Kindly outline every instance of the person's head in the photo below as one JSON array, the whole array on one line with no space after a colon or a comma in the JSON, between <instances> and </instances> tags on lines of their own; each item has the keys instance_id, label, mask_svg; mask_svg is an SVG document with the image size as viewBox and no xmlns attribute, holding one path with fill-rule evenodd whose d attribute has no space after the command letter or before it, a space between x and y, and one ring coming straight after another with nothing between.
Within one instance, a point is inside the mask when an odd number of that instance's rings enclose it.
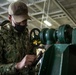
<instances>
[{"instance_id":1,"label":"person's head","mask_svg":"<svg viewBox=\"0 0 76 75\"><path fill-rule=\"evenodd\" d=\"M27 20L31 18L29 17L28 13L28 9L26 4L20 1L16 1L18 2L14 2L10 4L8 8L9 20L11 21L12 25L13 26L17 29L15 30L20 30L20 31L24 29L27 25Z\"/></svg>"}]
</instances>

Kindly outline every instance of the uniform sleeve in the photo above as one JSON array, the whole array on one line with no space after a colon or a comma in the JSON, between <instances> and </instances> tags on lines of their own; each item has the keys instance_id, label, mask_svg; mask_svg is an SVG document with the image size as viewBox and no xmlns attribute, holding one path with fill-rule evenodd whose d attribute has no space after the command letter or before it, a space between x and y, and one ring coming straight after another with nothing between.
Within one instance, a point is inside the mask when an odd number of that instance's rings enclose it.
<instances>
[{"instance_id":1,"label":"uniform sleeve","mask_svg":"<svg viewBox=\"0 0 76 75\"><path fill-rule=\"evenodd\" d=\"M0 64L2 61L2 56L3 50L2 52L3 47L2 44L3 46L3 41L1 35L0 36Z\"/></svg>"},{"instance_id":2,"label":"uniform sleeve","mask_svg":"<svg viewBox=\"0 0 76 75\"><path fill-rule=\"evenodd\" d=\"M4 64L4 60L3 57L4 59L3 55L3 51L4 41L1 35L0 36L0 75L7 74L13 73L12 74L16 72L16 71L15 67L14 69L15 63L8 64Z\"/></svg>"},{"instance_id":3,"label":"uniform sleeve","mask_svg":"<svg viewBox=\"0 0 76 75\"><path fill-rule=\"evenodd\" d=\"M11 74L15 74L16 72L16 70L14 66L16 65L12 63L13 64L0 64L0 74L2 75L7 74L7 75Z\"/></svg>"}]
</instances>

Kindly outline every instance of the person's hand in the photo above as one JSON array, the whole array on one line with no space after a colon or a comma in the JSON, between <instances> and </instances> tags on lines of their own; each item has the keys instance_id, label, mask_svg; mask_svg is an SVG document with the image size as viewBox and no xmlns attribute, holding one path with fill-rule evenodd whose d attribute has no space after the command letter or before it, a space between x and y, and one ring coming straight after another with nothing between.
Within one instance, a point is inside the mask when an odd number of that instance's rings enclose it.
<instances>
[{"instance_id":1,"label":"person's hand","mask_svg":"<svg viewBox=\"0 0 76 75\"><path fill-rule=\"evenodd\" d=\"M21 69L26 66L31 66L34 61L36 58L36 56L34 55L26 55L20 62L15 65L16 70L17 69Z\"/></svg>"}]
</instances>

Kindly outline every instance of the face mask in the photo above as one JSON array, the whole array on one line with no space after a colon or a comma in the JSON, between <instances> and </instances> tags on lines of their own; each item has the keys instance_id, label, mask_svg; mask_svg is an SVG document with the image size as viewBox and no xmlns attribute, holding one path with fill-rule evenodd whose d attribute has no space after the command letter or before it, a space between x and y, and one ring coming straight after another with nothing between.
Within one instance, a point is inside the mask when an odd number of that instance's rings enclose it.
<instances>
[{"instance_id":1,"label":"face mask","mask_svg":"<svg viewBox=\"0 0 76 75\"><path fill-rule=\"evenodd\" d=\"M28 24L21 26L20 24L16 24L12 16L12 26L19 32L23 32L25 29L27 25Z\"/></svg>"},{"instance_id":2,"label":"face mask","mask_svg":"<svg viewBox=\"0 0 76 75\"><path fill-rule=\"evenodd\" d=\"M15 24L15 27L14 28L19 32L23 32L25 30L26 26L27 25L23 25L23 26Z\"/></svg>"}]
</instances>

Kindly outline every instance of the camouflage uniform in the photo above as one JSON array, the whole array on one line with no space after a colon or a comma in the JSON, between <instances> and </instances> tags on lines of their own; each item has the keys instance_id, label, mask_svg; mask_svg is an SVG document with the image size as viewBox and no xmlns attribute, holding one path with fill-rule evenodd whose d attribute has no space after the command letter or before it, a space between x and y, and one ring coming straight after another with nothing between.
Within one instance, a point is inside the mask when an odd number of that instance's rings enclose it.
<instances>
[{"instance_id":1,"label":"camouflage uniform","mask_svg":"<svg viewBox=\"0 0 76 75\"><path fill-rule=\"evenodd\" d=\"M14 68L15 64L16 63L22 60L25 55L29 52L30 44L28 40L29 40L28 31L26 30L22 33L18 33L10 24L9 26L11 27L9 28L6 26L2 26L0 32L0 75L29 75L30 72L30 75L34 75L32 70L31 68L31 72L28 68L24 68L21 70L17 70Z\"/></svg>"}]
</instances>

